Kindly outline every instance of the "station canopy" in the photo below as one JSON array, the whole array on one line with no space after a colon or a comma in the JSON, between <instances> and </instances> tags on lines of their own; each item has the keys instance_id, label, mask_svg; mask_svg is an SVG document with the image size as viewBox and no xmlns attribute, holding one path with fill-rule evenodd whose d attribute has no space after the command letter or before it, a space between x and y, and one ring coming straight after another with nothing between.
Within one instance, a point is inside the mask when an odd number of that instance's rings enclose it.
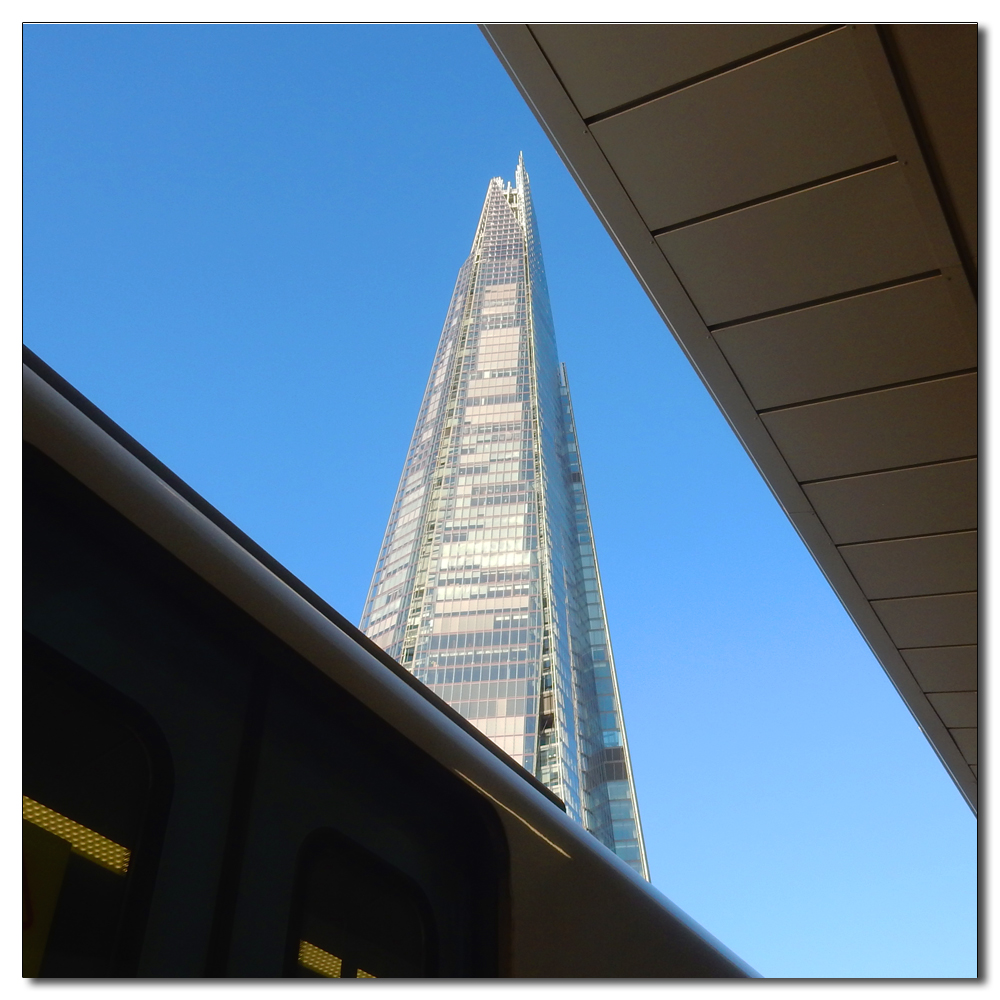
<instances>
[{"instance_id":1,"label":"station canopy","mask_svg":"<svg viewBox=\"0 0 1000 1000\"><path fill-rule=\"evenodd\" d=\"M496 24L482 30L970 805L976 809L977 777L977 27L973 25L655 24Z\"/></svg>"}]
</instances>

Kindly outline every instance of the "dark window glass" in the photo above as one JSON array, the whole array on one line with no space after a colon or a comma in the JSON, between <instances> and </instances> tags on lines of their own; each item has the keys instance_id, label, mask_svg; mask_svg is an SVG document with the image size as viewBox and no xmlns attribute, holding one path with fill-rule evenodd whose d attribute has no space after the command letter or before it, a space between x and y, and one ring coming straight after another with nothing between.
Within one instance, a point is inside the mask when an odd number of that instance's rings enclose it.
<instances>
[{"instance_id":1,"label":"dark window glass","mask_svg":"<svg viewBox=\"0 0 1000 1000\"><path fill-rule=\"evenodd\" d=\"M150 861L155 853L148 827L154 771L144 742L120 696L91 679L47 647L27 635L25 642L24 701L23 847L24 863L24 975L28 977L108 977L134 974L146 889L143 859Z\"/></svg>"},{"instance_id":2,"label":"dark window glass","mask_svg":"<svg viewBox=\"0 0 1000 1000\"><path fill-rule=\"evenodd\" d=\"M434 959L430 910L420 890L405 876L348 839L327 830L310 839L300 857L292 937L290 944L291 976L299 977L358 978L417 978L433 975Z\"/></svg>"}]
</instances>

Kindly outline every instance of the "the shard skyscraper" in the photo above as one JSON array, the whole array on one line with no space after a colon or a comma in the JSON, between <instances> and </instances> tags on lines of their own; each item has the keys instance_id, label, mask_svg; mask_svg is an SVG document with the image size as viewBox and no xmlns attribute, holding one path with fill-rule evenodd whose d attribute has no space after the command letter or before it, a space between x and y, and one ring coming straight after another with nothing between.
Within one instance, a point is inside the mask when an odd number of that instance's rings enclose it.
<instances>
[{"instance_id":1,"label":"the shard skyscraper","mask_svg":"<svg viewBox=\"0 0 1000 1000\"><path fill-rule=\"evenodd\" d=\"M558 360L543 263L523 158L513 186L498 178L491 180L469 257L461 267L431 371L364 611L362 630L564 800L568 812L644 877L648 877L568 384Z\"/></svg>"}]
</instances>

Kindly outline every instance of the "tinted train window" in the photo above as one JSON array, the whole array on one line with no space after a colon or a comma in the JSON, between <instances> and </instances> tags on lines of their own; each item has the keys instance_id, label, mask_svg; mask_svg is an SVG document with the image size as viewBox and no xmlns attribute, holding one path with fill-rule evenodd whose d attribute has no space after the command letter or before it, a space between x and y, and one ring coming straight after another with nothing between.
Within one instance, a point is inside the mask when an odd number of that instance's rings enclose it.
<instances>
[{"instance_id":1,"label":"tinted train window","mask_svg":"<svg viewBox=\"0 0 1000 1000\"><path fill-rule=\"evenodd\" d=\"M116 695L32 638L25 637L23 821L24 887L24 975L28 977L102 977L134 974L145 893L142 876L134 878L137 852L149 858L156 853L144 831L149 819L154 780L150 756L127 708Z\"/></svg>"},{"instance_id":2,"label":"tinted train window","mask_svg":"<svg viewBox=\"0 0 1000 1000\"><path fill-rule=\"evenodd\" d=\"M345 838L328 831L310 840L300 858L290 955L295 960L289 974L299 977L351 978L413 978L434 975L434 956L428 905L419 889L405 876Z\"/></svg>"}]
</instances>

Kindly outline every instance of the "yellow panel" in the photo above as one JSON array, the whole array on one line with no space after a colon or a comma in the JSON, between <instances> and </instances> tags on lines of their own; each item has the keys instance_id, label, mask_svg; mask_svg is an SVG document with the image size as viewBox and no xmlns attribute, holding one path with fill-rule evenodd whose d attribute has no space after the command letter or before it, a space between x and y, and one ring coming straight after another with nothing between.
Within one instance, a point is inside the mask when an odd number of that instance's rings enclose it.
<instances>
[{"instance_id":1,"label":"yellow panel","mask_svg":"<svg viewBox=\"0 0 1000 1000\"><path fill-rule=\"evenodd\" d=\"M69 842L73 851L118 874L127 874L130 862L130 850L28 797L23 795L23 818Z\"/></svg>"},{"instance_id":2,"label":"yellow panel","mask_svg":"<svg viewBox=\"0 0 1000 1000\"><path fill-rule=\"evenodd\" d=\"M359 968L357 971L357 978L378 978L373 975L364 971Z\"/></svg>"},{"instance_id":3,"label":"yellow panel","mask_svg":"<svg viewBox=\"0 0 1000 1000\"><path fill-rule=\"evenodd\" d=\"M300 941L298 960L301 965L324 977L331 978L341 978L342 960L328 952L306 941Z\"/></svg>"}]
</instances>

